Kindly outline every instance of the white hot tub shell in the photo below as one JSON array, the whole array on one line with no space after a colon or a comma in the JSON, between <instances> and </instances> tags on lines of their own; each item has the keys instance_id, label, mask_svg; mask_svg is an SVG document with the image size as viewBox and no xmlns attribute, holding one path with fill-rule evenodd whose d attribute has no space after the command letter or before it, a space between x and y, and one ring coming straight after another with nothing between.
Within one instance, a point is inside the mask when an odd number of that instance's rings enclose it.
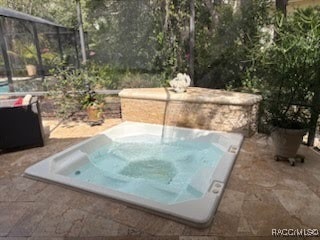
<instances>
[{"instance_id":1,"label":"white hot tub shell","mask_svg":"<svg viewBox=\"0 0 320 240\"><path fill-rule=\"evenodd\" d=\"M25 176L36 179L45 180L90 192L121 201L131 205L154 213L175 220L197 227L206 227L211 223L226 185L234 163L244 138L241 134L185 128L152 124L131 122L124 122L103 132L100 134L64 150L37 163L25 170ZM139 196L119 191L110 187L98 185L79 179L71 178L68 174L83 165L88 163L88 155L101 146L108 144L121 138L146 134L151 134L155 136L161 136L165 132L170 139L188 141L199 141L209 143L223 151L223 155L213 170L209 169L195 175L189 186L200 189L205 193L199 198L170 204L166 204Z\"/></svg>"}]
</instances>

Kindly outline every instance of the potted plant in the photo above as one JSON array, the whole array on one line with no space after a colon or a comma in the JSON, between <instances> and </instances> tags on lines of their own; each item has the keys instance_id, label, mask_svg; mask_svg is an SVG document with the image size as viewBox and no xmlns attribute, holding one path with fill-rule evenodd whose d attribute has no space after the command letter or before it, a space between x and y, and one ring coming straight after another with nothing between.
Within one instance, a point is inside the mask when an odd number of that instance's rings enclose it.
<instances>
[{"instance_id":1,"label":"potted plant","mask_svg":"<svg viewBox=\"0 0 320 240\"><path fill-rule=\"evenodd\" d=\"M93 125L97 125L103 123L103 111L104 103L103 98L99 96L91 89L91 85L95 84L96 77L94 76L89 77L88 70L84 69L77 69L59 68L54 69L54 74L56 78L56 84L49 86L51 98L54 100L55 106L57 110L57 114L63 118L68 118L72 116L76 113L80 111L85 110L87 114L85 121L92 126Z\"/></svg>"},{"instance_id":2,"label":"potted plant","mask_svg":"<svg viewBox=\"0 0 320 240\"><path fill-rule=\"evenodd\" d=\"M84 93L82 98L81 103L84 109L86 110L87 114L87 121L91 126L96 125L98 125L102 123L104 118L103 117L103 109L104 105L102 101L97 98L95 91L91 90L90 86L88 83L87 88L87 89Z\"/></svg>"},{"instance_id":3,"label":"potted plant","mask_svg":"<svg viewBox=\"0 0 320 240\"><path fill-rule=\"evenodd\" d=\"M30 77L36 76L37 74L37 70L36 65L31 64L27 64L26 67L27 75Z\"/></svg>"},{"instance_id":4,"label":"potted plant","mask_svg":"<svg viewBox=\"0 0 320 240\"><path fill-rule=\"evenodd\" d=\"M22 47L22 58L24 62L28 76L36 76L37 74L37 69L36 65L37 61L37 56L36 49L34 45L30 44Z\"/></svg>"},{"instance_id":5,"label":"potted plant","mask_svg":"<svg viewBox=\"0 0 320 240\"><path fill-rule=\"evenodd\" d=\"M293 167L295 164L295 160L299 159L304 163L304 157L296 154L303 140L303 136L307 133L308 121L307 112L303 107L295 105L289 102L285 103L273 102L269 99L269 105L264 110L269 115L266 119L269 124L269 128L274 146L275 150L275 160L285 159L289 160L290 163Z\"/></svg>"},{"instance_id":6,"label":"potted plant","mask_svg":"<svg viewBox=\"0 0 320 240\"><path fill-rule=\"evenodd\" d=\"M253 63L249 71L250 80L247 79L247 85L253 86L261 92L264 98L264 102L261 108L263 122L268 124L272 139L275 146L275 159L278 160L282 158L289 160L293 167L295 164L295 159L299 158L303 161L303 157L296 154L309 125L310 115L310 108L308 108L313 99L320 77L320 72L318 68L320 61L320 48L318 38L320 31L320 12L318 8L311 8L303 10L298 10L292 15L286 18L282 15L276 15L273 27L276 36L267 44L263 41L252 51Z\"/></svg>"}]
</instances>

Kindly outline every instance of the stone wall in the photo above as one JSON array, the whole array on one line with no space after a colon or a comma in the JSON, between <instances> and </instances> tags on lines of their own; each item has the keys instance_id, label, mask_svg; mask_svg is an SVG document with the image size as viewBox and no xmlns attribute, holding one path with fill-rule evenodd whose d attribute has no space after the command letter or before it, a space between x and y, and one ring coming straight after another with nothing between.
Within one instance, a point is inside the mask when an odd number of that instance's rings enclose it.
<instances>
[{"instance_id":1,"label":"stone wall","mask_svg":"<svg viewBox=\"0 0 320 240\"><path fill-rule=\"evenodd\" d=\"M176 101L167 101L144 99L121 98L121 104L122 118L126 121L146 122L147 123L162 124L185 127L234 132L238 132L243 134L246 136L252 136L257 130L257 121L258 103L250 105L232 105L209 103L188 102Z\"/></svg>"}]
</instances>

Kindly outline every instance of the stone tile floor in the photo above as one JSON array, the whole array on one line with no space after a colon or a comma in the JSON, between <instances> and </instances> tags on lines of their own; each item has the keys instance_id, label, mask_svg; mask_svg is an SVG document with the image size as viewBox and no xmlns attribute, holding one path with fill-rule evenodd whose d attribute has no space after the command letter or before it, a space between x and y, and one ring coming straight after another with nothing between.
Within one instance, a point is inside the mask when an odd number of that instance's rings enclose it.
<instances>
[{"instance_id":1,"label":"stone tile floor","mask_svg":"<svg viewBox=\"0 0 320 240\"><path fill-rule=\"evenodd\" d=\"M27 167L86 138L120 122L119 119L108 119L102 126L90 127L82 123L71 122L57 126L57 121L44 121L47 130L51 129L50 138L46 139L46 147L8 153L0 154L0 239L46 239L50 240L73 239L167 239L194 240L249 239L272 239L272 229L279 229L288 228L297 229L320 228L320 154L302 145L299 152L305 155L306 159L304 164L298 163L295 167L291 167L288 162L277 162L273 160L272 146L267 138L262 135L257 135L244 141L241 151L237 159L213 223L207 229L197 229L129 207L116 201L51 184L25 178L21 175Z\"/></svg>"}]
</instances>

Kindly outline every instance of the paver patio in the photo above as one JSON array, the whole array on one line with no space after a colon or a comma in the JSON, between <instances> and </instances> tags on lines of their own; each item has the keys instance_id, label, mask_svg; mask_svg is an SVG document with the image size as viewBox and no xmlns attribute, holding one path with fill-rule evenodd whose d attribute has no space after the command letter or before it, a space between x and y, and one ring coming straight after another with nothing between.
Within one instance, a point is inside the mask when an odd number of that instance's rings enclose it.
<instances>
[{"instance_id":1,"label":"paver patio","mask_svg":"<svg viewBox=\"0 0 320 240\"><path fill-rule=\"evenodd\" d=\"M287 228L297 229L320 228L320 154L302 145L299 152L305 155L306 159L304 164L298 163L295 167L291 167L288 162L277 162L273 160L272 145L266 136L258 134L251 138L245 140L232 172L224 194L214 220L210 227L203 229L197 229L130 207L118 202L95 195L56 185L24 178L22 174L27 167L39 161L105 129L121 122L121 119L108 119L102 126L90 127L83 123L70 122L52 129L57 125L57 121L43 121L46 128L50 127L51 133L44 148L37 148L9 153L0 154L0 239L91 239L129 239L170 239L193 240L232 239L237 238L252 239L257 237L267 239L272 238L272 229Z\"/></svg>"}]
</instances>

